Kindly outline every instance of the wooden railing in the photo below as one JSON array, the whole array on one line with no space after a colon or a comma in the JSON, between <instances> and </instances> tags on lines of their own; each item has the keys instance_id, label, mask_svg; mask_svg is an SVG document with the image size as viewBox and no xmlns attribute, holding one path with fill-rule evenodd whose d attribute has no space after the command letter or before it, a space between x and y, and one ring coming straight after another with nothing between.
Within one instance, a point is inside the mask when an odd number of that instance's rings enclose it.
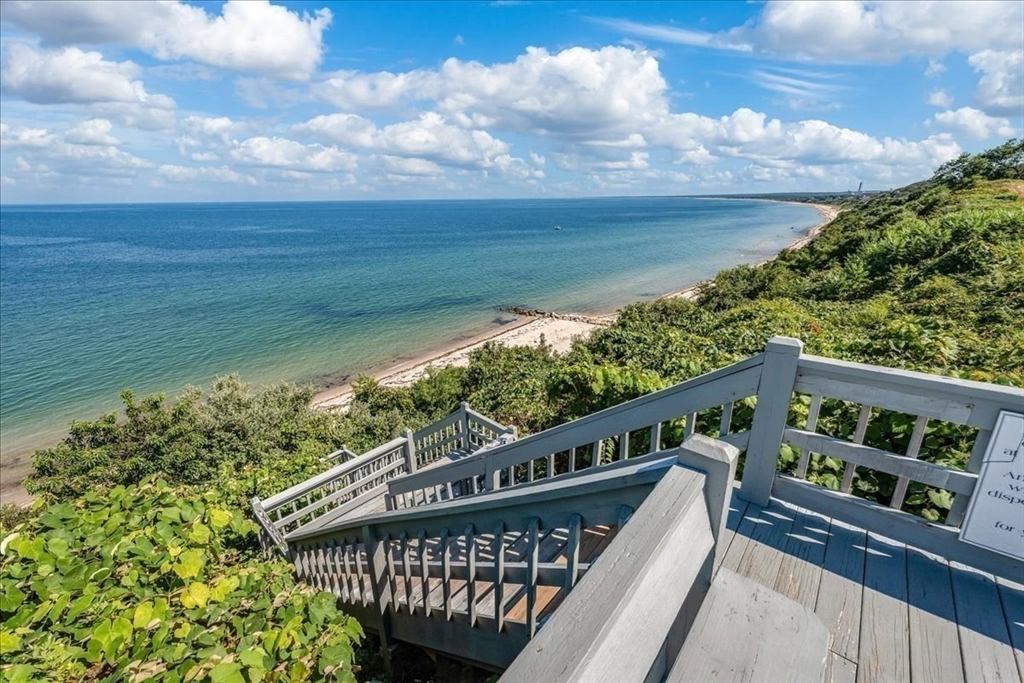
<instances>
[{"instance_id":1,"label":"wooden railing","mask_svg":"<svg viewBox=\"0 0 1024 683\"><path fill-rule=\"evenodd\" d=\"M395 479L388 484L390 505L397 509L409 508L570 474L581 469L603 466L642 454L659 452L666 446L663 425L683 423L683 438L696 433L700 414L712 411L721 415L715 420L703 419L705 430L740 449L746 447L747 431L732 433L734 403L757 393L763 355L754 357L665 389L507 444L495 446L480 454L433 470Z\"/></svg>"},{"instance_id":2,"label":"wooden railing","mask_svg":"<svg viewBox=\"0 0 1024 683\"><path fill-rule=\"evenodd\" d=\"M397 476L411 473L442 458L472 453L497 440L514 440L515 428L502 425L472 410L464 403L456 411L447 417L417 432L407 430L404 435L354 458L345 446L324 458L331 460L341 457L352 457L326 471L264 500L253 498L250 504L262 528L261 539L265 548L276 547L287 553L284 535L320 517L334 519L385 493L387 483Z\"/></svg>"},{"instance_id":3,"label":"wooden railing","mask_svg":"<svg viewBox=\"0 0 1024 683\"><path fill-rule=\"evenodd\" d=\"M1022 561L959 541L958 535L999 411L1024 411L1024 392L1020 389L803 355L800 341L777 337L769 342L744 468L741 498L765 506L771 496L806 508L976 568L1016 580L1024 574ZM918 459L927 430L942 423L976 428L977 433L966 469L958 469ZM863 444L872 419L878 419L881 410L901 414L914 425L905 454ZM944 521L931 521L902 510L909 484L915 481L953 495L953 503ZM851 494L856 477L880 473L897 477L889 503L872 501ZM837 409L857 410L857 420L850 440L819 433L819 420L824 407ZM826 457L844 462L837 490L807 480L811 460ZM781 443L800 451L793 475L777 472ZM789 425L794 393L808 398L808 414L803 426Z\"/></svg>"},{"instance_id":4,"label":"wooden railing","mask_svg":"<svg viewBox=\"0 0 1024 683\"><path fill-rule=\"evenodd\" d=\"M706 560L724 523L737 450L729 446L693 436L682 447L551 480L409 510L398 510L359 519L318 520L285 536L299 577L317 588L333 592L358 617L387 638L392 636L498 667L507 667L548 616L573 590L580 578L595 570L587 559L602 552L614 554L632 567L645 567L653 560L648 553L638 554L640 546L649 550L661 537L679 540L667 553L687 559L672 581L678 588L660 597L659 614L665 613L673 598L686 595L700 570L711 570ZM611 604L630 593L621 561L604 561L600 586L619 575L617 592L601 596ZM623 536L620 529L638 508L645 521ZM648 631L634 630L632 638L651 642ZM679 466L685 466L669 478L670 484L658 483ZM662 645L660 640L654 650L643 655L652 659ZM670 560L667 555L652 561L662 563ZM652 588L648 597L654 600L658 592Z\"/></svg>"}]
</instances>

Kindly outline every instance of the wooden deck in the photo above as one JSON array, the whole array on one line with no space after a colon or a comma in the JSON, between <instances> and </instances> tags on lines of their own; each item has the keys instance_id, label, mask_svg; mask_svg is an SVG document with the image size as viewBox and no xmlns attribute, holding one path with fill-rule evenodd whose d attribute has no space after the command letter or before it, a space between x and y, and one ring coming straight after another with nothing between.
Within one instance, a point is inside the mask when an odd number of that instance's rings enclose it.
<instances>
[{"instance_id":1,"label":"wooden deck","mask_svg":"<svg viewBox=\"0 0 1024 683\"><path fill-rule=\"evenodd\" d=\"M882 681L965 682L983 681L1020 683L1024 678L1024 587L1006 581L814 513L772 499L766 508L747 503L734 494L724 542L728 546L720 564L814 610L831 632L826 680L838 683Z\"/></svg>"}]
</instances>

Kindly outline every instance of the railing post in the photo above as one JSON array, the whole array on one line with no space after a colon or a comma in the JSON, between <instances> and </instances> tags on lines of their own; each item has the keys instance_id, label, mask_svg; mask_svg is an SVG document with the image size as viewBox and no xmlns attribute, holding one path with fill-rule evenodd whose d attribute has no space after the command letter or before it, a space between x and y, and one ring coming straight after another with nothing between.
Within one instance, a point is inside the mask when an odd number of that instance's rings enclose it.
<instances>
[{"instance_id":1,"label":"railing post","mask_svg":"<svg viewBox=\"0 0 1024 683\"><path fill-rule=\"evenodd\" d=\"M705 494L709 521L715 541L716 566L725 548L719 542L722 535L725 530L739 454L739 450L731 444L699 434L694 434L687 438L680 447L677 462L685 466L704 472L706 477Z\"/></svg>"},{"instance_id":2,"label":"railing post","mask_svg":"<svg viewBox=\"0 0 1024 683\"><path fill-rule=\"evenodd\" d=\"M464 401L460 403L462 434L462 449L468 453L471 451L472 446L470 438L469 415L469 406L467 402Z\"/></svg>"},{"instance_id":3,"label":"railing post","mask_svg":"<svg viewBox=\"0 0 1024 683\"><path fill-rule=\"evenodd\" d=\"M783 435L786 425L800 355L803 345L800 340L786 337L773 337L766 346L757 396L757 403L747 448L741 489L738 495L743 499L760 506L767 505L770 498Z\"/></svg>"},{"instance_id":4,"label":"railing post","mask_svg":"<svg viewBox=\"0 0 1024 683\"><path fill-rule=\"evenodd\" d=\"M390 545L386 548L384 543L377 539L373 526L367 525L362 528L363 542L370 575L371 588L374 604L371 612L373 623L369 625L377 628L380 637L381 651L386 671L391 672L390 643L390 627L388 611L390 604L394 598L385 568L386 564L386 554L390 554L391 550ZM356 565L361 561L356 550ZM360 586L360 591L364 590L364 586Z\"/></svg>"},{"instance_id":5,"label":"railing post","mask_svg":"<svg viewBox=\"0 0 1024 683\"><path fill-rule=\"evenodd\" d=\"M410 474L417 472L417 467L415 443L412 430L406 429L404 433L406 441L404 448L404 452L406 463L407 473Z\"/></svg>"}]
</instances>

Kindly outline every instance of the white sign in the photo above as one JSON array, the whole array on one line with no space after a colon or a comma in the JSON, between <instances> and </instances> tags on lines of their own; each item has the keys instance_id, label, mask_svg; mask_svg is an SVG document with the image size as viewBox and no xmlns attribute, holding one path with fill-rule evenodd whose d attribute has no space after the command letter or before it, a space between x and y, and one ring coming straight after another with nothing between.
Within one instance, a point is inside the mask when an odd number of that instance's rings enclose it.
<instances>
[{"instance_id":1,"label":"white sign","mask_svg":"<svg viewBox=\"0 0 1024 683\"><path fill-rule=\"evenodd\" d=\"M983 463L960 534L961 540L1005 555L1024 560L1024 414L1001 411L985 453Z\"/></svg>"}]
</instances>

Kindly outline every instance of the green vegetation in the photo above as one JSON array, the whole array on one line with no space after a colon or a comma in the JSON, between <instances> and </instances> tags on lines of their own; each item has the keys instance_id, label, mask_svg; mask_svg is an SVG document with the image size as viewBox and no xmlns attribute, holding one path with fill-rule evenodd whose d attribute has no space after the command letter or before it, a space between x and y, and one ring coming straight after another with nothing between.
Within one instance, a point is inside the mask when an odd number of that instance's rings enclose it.
<instances>
[{"instance_id":1,"label":"green vegetation","mask_svg":"<svg viewBox=\"0 0 1024 683\"><path fill-rule=\"evenodd\" d=\"M261 557L246 506L250 495L266 496L324 469L320 457L344 444L359 452L451 412L460 401L526 432L543 429L692 377L760 352L769 337L780 334L801 338L808 353L1024 387L1024 182L1024 143L1012 140L999 148L944 164L933 179L851 205L813 244L762 266L725 270L692 302L673 298L628 306L614 323L560 358L548 350L486 346L474 353L468 367L437 370L409 389L388 389L365 377L356 382L354 407L344 416L310 409L311 389L282 385L255 391L234 377L218 380L207 394L193 388L171 404L161 395L140 400L125 392L125 414L76 423L59 446L38 452L28 489L42 497L30 511L0 510L0 639L4 680L185 680L238 681L352 678L359 626L336 611L332 596L293 584L288 565ZM976 431L947 425L931 425L920 457L960 468L965 464ZM882 411L872 417L866 443L904 452L914 423L906 416ZM940 520L951 505L949 492L912 484L903 509ZM824 402L818 429L843 438L853 432L858 409L840 401ZM890 477L861 472L854 484L855 494L887 503L896 481ZM843 462L815 455L808 476L826 486L838 488ZM749 423L755 406L750 400L737 407L734 426ZM784 446L779 455L782 468L794 468L798 453ZM794 402L792 419L798 424L808 408L806 399ZM682 429L668 426L667 441L681 441ZM719 418L712 409L698 418L713 426Z\"/></svg>"}]
</instances>

